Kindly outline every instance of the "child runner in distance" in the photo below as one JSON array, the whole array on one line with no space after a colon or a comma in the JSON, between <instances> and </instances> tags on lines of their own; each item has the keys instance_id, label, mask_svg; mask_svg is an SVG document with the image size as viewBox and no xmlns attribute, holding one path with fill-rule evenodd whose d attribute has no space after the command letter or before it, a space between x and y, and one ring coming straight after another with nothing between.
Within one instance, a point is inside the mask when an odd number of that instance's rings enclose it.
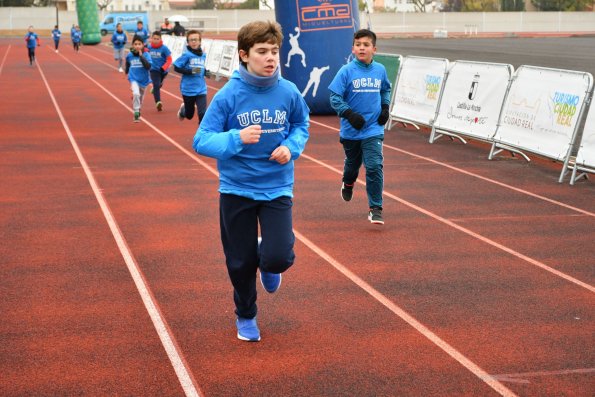
<instances>
[{"instance_id":1,"label":"child runner in distance","mask_svg":"<svg viewBox=\"0 0 595 397\"><path fill-rule=\"evenodd\" d=\"M28 27L28 31L25 37L26 45L28 52L29 61L31 66L35 60L35 51L37 46L40 46L40 41L39 36L35 33L32 25Z\"/></svg>"},{"instance_id":2,"label":"child runner in distance","mask_svg":"<svg viewBox=\"0 0 595 397\"><path fill-rule=\"evenodd\" d=\"M144 46L142 38L135 35L132 41L132 46L129 53L126 58L126 73L131 86L132 96L133 101L132 106L134 113L134 122L140 122L142 101L143 101L146 88L151 82L149 71L151 67L151 57L149 53L144 51Z\"/></svg>"},{"instance_id":3,"label":"child runner in distance","mask_svg":"<svg viewBox=\"0 0 595 397\"><path fill-rule=\"evenodd\" d=\"M157 110L161 112L163 108L161 100L160 91L164 80L167 75L172 62L171 51L167 46L162 43L161 31L154 31L152 34L148 51L152 59L152 64L150 72L151 79L153 83L153 86L151 90L154 97Z\"/></svg>"},{"instance_id":4,"label":"child runner in distance","mask_svg":"<svg viewBox=\"0 0 595 397\"><path fill-rule=\"evenodd\" d=\"M74 50L78 53L80 48L80 44L82 39L82 33L79 26L77 24L74 29L74 30L70 31L72 32L72 37L71 37L73 45Z\"/></svg>"},{"instance_id":5,"label":"child runner in distance","mask_svg":"<svg viewBox=\"0 0 595 397\"><path fill-rule=\"evenodd\" d=\"M143 42L143 43L146 47L148 44L149 33L147 29L145 28L143 22L138 20L137 24L137 28L135 32L134 31L134 35L140 37Z\"/></svg>"},{"instance_id":6,"label":"child runner in distance","mask_svg":"<svg viewBox=\"0 0 595 397\"><path fill-rule=\"evenodd\" d=\"M239 71L234 71L228 83L215 95L195 136L193 146L197 153L217 159L220 199L220 232L228 272L234 291L237 338L246 341L260 341L260 331L256 322L257 308L256 278L259 268L261 285L269 294L277 291L281 283L281 274L293 265L295 259L294 248L295 237L292 230L292 204L294 177L294 162L302 153L308 140L309 108L295 85L281 77L279 71L279 52L283 37L280 25L274 22L256 21L243 26L238 32Z\"/></svg>"},{"instance_id":7,"label":"child runner in distance","mask_svg":"<svg viewBox=\"0 0 595 397\"><path fill-rule=\"evenodd\" d=\"M121 73L125 72L122 67L125 57L125 46L127 42L127 36L122 27L122 23L117 23L116 28L112 36L111 41L113 45L114 53L114 58L118 63L118 71Z\"/></svg>"},{"instance_id":8,"label":"child runner in distance","mask_svg":"<svg viewBox=\"0 0 595 397\"><path fill-rule=\"evenodd\" d=\"M58 27L58 25L55 25L55 26L51 33L55 46L55 52L57 53L59 52L58 47L59 49L59 44L61 36L61 32Z\"/></svg>"},{"instance_id":9,"label":"child runner in distance","mask_svg":"<svg viewBox=\"0 0 595 397\"><path fill-rule=\"evenodd\" d=\"M329 86L331 106L341 118L340 141L343 146L345 157L341 191L341 197L345 202L352 199L354 185L363 161L366 172L366 188L369 208L368 219L372 224L385 224L382 214L383 196L383 159L382 144L384 137L384 125L388 121L391 87L385 68L382 64L372 60L376 50L376 34L369 30L361 29L354 34L352 52L355 57L351 62L341 67Z\"/></svg>"},{"instance_id":10,"label":"child runner in distance","mask_svg":"<svg viewBox=\"0 0 595 397\"><path fill-rule=\"evenodd\" d=\"M206 111L207 105L207 88L205 80L205 76L209 75L205 68L206 62L206 55L201 48L201 33L196 30L189 30L187 36L187 45L186 50L182 54L174 63L174 70L182 75L180 86L180 90L183 97L183 102L180 107L178 113L178 118L181 122L185 118L190 120L194 117L195 107L197 110L198 122L200 123Z\"/></svg>"}]
</instances>

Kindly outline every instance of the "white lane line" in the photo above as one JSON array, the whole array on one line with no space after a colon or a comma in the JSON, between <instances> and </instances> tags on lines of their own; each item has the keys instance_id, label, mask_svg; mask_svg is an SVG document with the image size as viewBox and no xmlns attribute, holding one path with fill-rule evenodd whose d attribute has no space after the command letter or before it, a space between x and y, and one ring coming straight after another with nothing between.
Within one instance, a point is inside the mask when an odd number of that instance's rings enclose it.
<instances>
[{"instance_id":1,"label":"white lane line","mask_svg":"<svg viewBox=\"0 0 595 397\"><path fill-rule=\"evenodd\" d=\"M407 151L398 148L390 145L384 144L384 147L410 156L416 158L447 168L466 175L471 176L502 187L548 202L552 204L566 208L579 213L593 217L595 217L595 213L572 206L567 204L541 195L500 182L496 180L482 176L460 168L423 156ZM320 122L312 121L310 122L338 132L339 129Z\"/></svg>"},{"instance_id":2,"label":"white lane line","mask_svg":"<svg viewBox=\"0 0 595 397\"><path fill-rule=\"evenodd\" d=\"M398 316L433 343L471 372L503 396L515 396L514 393L457 350L442 339L404 310L394 303L384 295L336 260L296 230L294 229L297 238L341 273L392 312Z\"/></svg>"},{"instance_id":3,"label":"white lane line","mask_svg":"<svg viewBox=\"0 0 595 397\"><path fill-rule=\"evenodd\" d=\"M319 255L353 282L369 294L427 338L454 359L503 396L512 397L516 395L502 384L493 378L486 372L433 333L426 327L410 315L393 303L387 298L316 246L298 231L294 229L297 238ZM218 177L218 171L201 160L192 152L184 148L167 135L145 119L141 118L142 121L193 160L197 162L204 167L215 176ZM71 64L80 72L100 88L124 107L130 108L99 83L75 65Z\"/></svg>"},{"instance_id":4,"label":"white lane line","mask_svg":"<svg viewBox=\"0 0 595 397\"><path fill-rule=\"evenodd\" d=\"M115 240L144 304L173 367L186 396L198 397L200 389L190 371L187 363L183 356L176 340L159 307L157 302L146 281L143 273L136 261L112 213L110 208L72 133L64 117L40 65L36 63L55 108L73 148L89 182Z\"/></svg>"},{"instance_id":5,"label":"white lane line","mask_svg":"<svg viewBox=\"0 0 595 397\"><path fill-rule=\"evenodd\" d=\"M10 43L7 48L6 52L4 56L1 64L0 65L0 76L2 73L2 71L6 60L10 49L11 47Z\"/></svg>"},{"instance_id":6,"label":"white lane line","mask_svg":"<svg viewBox=\"0 0 595 397\"><path fill-rule=\"evenodd\" d=\"M519 383L530 384L530 380L524 378L538 377L545 377L566 375L585 374L595 373L595 368L580 368L578 369L559 370L553 371L540 371L520 373L503 374L489 375L494 379L505 382L515 383Z\"/></svg>"},{"instance_id":7,"label":"white lane line","mask_svg":"<svg viewBox=\"0 0 595 397\"><path fill-rule=\"evenodd\" d=\"M497 248L533 265L584 288L595 293L595 287L551 267L541 262L516 251L484 236L470 230L436 214L388 192L384 191L384 195L414 210L422 213L436 220L462 232L483 242ZM302 154L303 157L328 169L342 176L342 171L312 157ZM355 182L365 186L365 182L359 179Z\"/></svg>"}]
</instances>

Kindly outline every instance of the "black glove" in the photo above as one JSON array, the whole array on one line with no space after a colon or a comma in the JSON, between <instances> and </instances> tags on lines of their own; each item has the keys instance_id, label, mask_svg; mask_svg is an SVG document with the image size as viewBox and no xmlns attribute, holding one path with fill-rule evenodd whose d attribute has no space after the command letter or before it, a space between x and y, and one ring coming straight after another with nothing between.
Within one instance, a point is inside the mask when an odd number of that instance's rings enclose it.
<instances>
[{"instance_id":1,"label":"black glove","mask_svg":"<svg viewBox=\"0 0 595 397\"><path fill-rule=\"evenodd\" d=\"M382 108L379 116L377 121L379 125L385 125L387 122L389 118L389 105L387 104L382 104L381 106Z\"/></svg>"},{"instance_id":2,"label":"black glove","mask_svg":"<svg viewBox=\"0 0 595 397\"><path fill-rule=\"evenodd\" d=\"M347 109L347 110L343 112L342 117L346 118L353 128L360 130L362 129L365 123L365 120L362 115L349 109Z\"/></svg>"},{"instance_id":3,"label":"black glove","mask_svg":"<svg viewBox=\"0 0 595 397\"><path fill-rule=\"evenodd\" d=\"M134 56L139 56L139 55L138 51L134 48L131 48L130 51L133 55Z\"/></svg>"}]
</instances>

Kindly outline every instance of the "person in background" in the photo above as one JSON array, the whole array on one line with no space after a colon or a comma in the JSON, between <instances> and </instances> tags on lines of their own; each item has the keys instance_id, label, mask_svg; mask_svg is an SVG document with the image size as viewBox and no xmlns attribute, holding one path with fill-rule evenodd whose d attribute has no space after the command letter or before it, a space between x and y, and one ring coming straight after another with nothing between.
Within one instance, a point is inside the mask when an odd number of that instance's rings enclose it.
<instances>
[{"instance_id":1,"label":"person in background","mask_svg":"<svg viewBox=\"0 0 595 397\"><path fill-rule=\"evenodd\" d=\"M205 77L210 75L206 68L206 54L202 52L201 43L201 35L199 31L195 30L189 30L186 40L188 44L185 51L178 57L174 63L174 70L182 75L180 86L180 90L182 94L183 100L178 112L178 118L181 122L185 118L189 120L193 118L196 107L198 114L198 122L200 123L206 111L207 105L207 89Z\"/></svg>"},{"instance_id":2,"label":"person in background","mask_svg":"<svg viewBox=\"0 0 595 397\"><path fill-rule=\"evenodd\" d=\"M383 206L383 152L384 126L389 118L389 110L391 87L385 68L382 64L374 61L373 57L376 52L376 34L368 29L362 29L355 32L352 46L353 60L340 68L329 86L331 106L341 118L340 139L345 155L341 192L342 199L347 202L352 199L353 190L363 161L366 171L366 189L369 209L368 220L373 224L385 224L382 214Z\"/></svg>"},{"instance_id":3,"label":"person in background","mask_svg":"<svg viewBox=\"0 0 595 397\"><path fill-rule=\"evenodd\" d=\"M173 31L174 36L178 36L181 37L185 35L186 34L185 29L180 23L179 21L175 21L175 25L172 31Z\"/></svg>"},{"instance_id":4,"label":"person in background","mask_svg":"<svg viewBox=\"0 0 595 397\"><path fill-rule=\"evenodd\" d=\"M168 18L166 17L165 17L163 22L160 27L162 36L163 35L171 35L173 30L173 25L170 23Z\"/></svg>"},{"instance_id":5,"label":"person in background","mask_svg":"<svg viewBox=\"0 0 595 397\"><path fill-rule=\"evenodd\" d=\"M148 30L144 27L144 25L142 21L138 21L137 24L137 28L135 32L134 31L134 36L140 37L143 42L144 46L148 45L149 34Z\"/></svg>"},{"instance_id":6,"label":"person in background","mask_svg":"<svg viewBox=\"0 0 595 397\"><path fill-rule=\"evenodd\" d=\"M151 67L151 57L149 53L144 51L144 43L142 37L134 36L132 40L132 46L126 58L126 67L125 71L131 86L132 96L133 101L132 106L134 114L133 122L140 122L141 112L141 108L146 88L151 82L149 71Z\"/></svg>"},{"instance_id":7,"label":"person in background","mask_svg":"<svg viewBox=\"0 0 595 397\"><path fill-rule=\"evenodd\" d=\"M281 77L279 71L279 52L283 37L280 25L275 22L256 21L243 26L238 32L239 71L234 71L230 79L215 96L194 138L193 147L198 154L217 159L219 175L219 200L220 232L229 277L233 286L236 320L237 338L244 341L257 342L261 337L257 322L257 297L256 280L259 269L261 283L265 291L272 294L280 288L283 273L293 265L295 258L294 248L295 238L292 227L292 217L294 174L294 162L302 154L309 136L309 108L295 84Z\"/></svg>"},{"instance_id":8,"label":"person in background","mask_svg":"<svg viewBox=\"0 0 595 397\"><path fill-rule=\"evenodd\" d=\"M150 71L151 79L153 83L152 94L153 94L157 110L160 112L163 110L163 105L161 101L160 90L163 84L163 82L168 73L172 60L171 51L167 46L163 44L160 31L154 31L152 34L148 51L152 60L152 65Z\"/></svg>"},{"instance_id":9,"label":"person in background","mask_svg":"<svg viewBox=\"0 0 595 397\"><path fill-rule=\"evenodd\" d=\"M32 25L30 25L27 33L25 37L26 45L28 52L29 61L31 66L35 60L35 51L38 46L40 46L40 41L39 36L35 33Z\"/></svg>"},{"instance_id":10,"label":"person in background","mask_svg":"<svg viewBox=\"0 0 595 397\"><path fill-rule=\"evenodd\" d=\"M72 32L72 41L74 50L78 53L80 48L80 44L82 39L82 33L79 26L75 24L75 28Z\"/></svg>"},{"instance_id":11,"label":"person in background","mask_svg":"<svg viewBox=\"0 0 595 397\"><path fill-rule=\"evenodd\" d=\"M51 32L55 47L55 52L58 53L59 51L59 44L61 36L61 32L58 27L58 25L55 25L53 30Z\"/></svg>"},{"instance_id":12,"label":"person in background","mask_svg":"<svg viewBox=\"0 0 595 397\"><path fill-rule=\"evenodd\" d=\"M127 34L123 31L121 23L117 23L116 28L112 36L111 41L113 45L114 53L114 58L118 63L118 72L123 73L124 71L122 67L125 59L125 46L127 42Z\"/></svg>"}]
</instances>

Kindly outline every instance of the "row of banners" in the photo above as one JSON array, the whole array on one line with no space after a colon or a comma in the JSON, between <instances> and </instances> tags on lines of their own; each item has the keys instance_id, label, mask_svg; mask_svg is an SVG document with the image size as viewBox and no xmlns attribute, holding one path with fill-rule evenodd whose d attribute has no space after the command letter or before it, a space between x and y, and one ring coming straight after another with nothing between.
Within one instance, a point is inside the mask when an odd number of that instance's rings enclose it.
<instances>
[{"instance_id":1,"label":"row of banners","mask_svg":"<svg viewBox=\"0 0 595 397\"><path fill-rule=\"evenodd\" d=\"M445 58L408 57L401 59L392 99L390 128L395 120L425 125L432 128L430 142L434 142L442 134L470 137L492 143L490 159L498 148L514 151L527 151L565 163L559 179L561 183L568 170L573 148L578 148L571 185L575 180L576 170L595 172L595 109L590 111L583 131L578 131L594 86L591 73L521 65L515 72L512 65L504 64L458 61L451 64Z\"/></svg>"},{"instance_id":2,"label":"row of banners","mask_svg":"<svg viewBox=\"0 0 595 397\"><path fill-rule=\"evenodd\" d=\"M560 183L567 172L572 149L578 147L575 166L580 170L590 172L595 171L595 109L590 111L583 129L579 135L579 126L593 87L593 75L583 72L545 68L522 65L515 72L512 65L466 61L458 61L451 63L446 59L395 55L384 59L396 64L398 69L392 95L390 128L395 120L430 126L432 130L429 142L433 142L443 133L470 137L492 143L491 159L495 148L502 148L530 152L565 163L560 178ZM229 77L239 66L236 41L204 39L202 43L203 51L207 54L206 67L212 73L218 76ZM184 37L163 36L164 43L170 48L174 61L185 50L186 42ZM312 81L301 95L316 95L319 81Z\"/></svg>"}]
</instances>

